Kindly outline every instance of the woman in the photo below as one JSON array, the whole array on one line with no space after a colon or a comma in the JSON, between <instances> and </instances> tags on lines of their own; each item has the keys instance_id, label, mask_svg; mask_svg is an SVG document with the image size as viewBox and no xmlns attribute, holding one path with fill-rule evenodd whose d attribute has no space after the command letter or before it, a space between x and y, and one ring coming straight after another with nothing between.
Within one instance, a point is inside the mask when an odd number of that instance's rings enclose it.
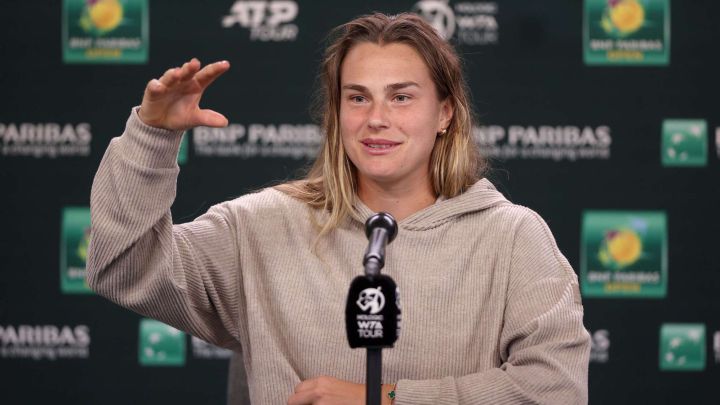
<instances>
[{"instance_id":1,"label":"woman","mask_svg":"<svg viewBox=\"0 0 720 405\"><path fill-rule=\"evenodd\" d=\"M399 220L400 233L388 249L385 273L395 279L403 294L403 331L394 349L384 352L383 378L386 403L406 404L587 403L588 335L582 324L583 313L575 274L559 251L545 223L531 210L511 204L486 180L479 177L479 159L472 139L470 110L459 59L453 49L416 15L364 15L338 28L321 67L324 97L323 128L326 134L321 151L307 178L219 204L191 223L173 226L169 210L174 198L178 169L175 159L183 130L197 126L225 126L228 120L219 113L197 107L204 89L229 68L227 61L201 67L194 59L148 83L140 109L134 109L124 134L112 141L96 175L91 198L93 232L88 265L91 287L121 305L184 330L214 344L242 352L253 404L364 404L364 351L348 349L343 322L345 295L351 280L362 272L358 262L366 246L362 223L375 211L388 211Z\"/></svg>"}]
</instances>

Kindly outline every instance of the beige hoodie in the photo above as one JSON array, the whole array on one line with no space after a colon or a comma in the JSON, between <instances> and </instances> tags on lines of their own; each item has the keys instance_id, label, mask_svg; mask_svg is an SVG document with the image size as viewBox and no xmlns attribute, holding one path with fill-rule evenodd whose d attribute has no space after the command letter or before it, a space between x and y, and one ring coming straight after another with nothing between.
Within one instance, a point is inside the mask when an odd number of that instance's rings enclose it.
<instances>
[{"instance_id":1,"label":"beige hoodie","mask_svg":"<svg viewBox=\"0 0 720 405\"><path fill-rule=\"evenodd\" d=\"M362 272L362 257L367 244L362 222L351 219L320 241L317 255L312 250L317 232L310 217L325 215L272 188L216 205L193 222L173 226L170 209L174 199L179 168L176 163L181 133L147 127L133 111L123 135L112 140L96 175L91 193L92 233L88 264L88 281L94 290L120 305L183 330L209 342L243 353L252 404L284 404L300 381L321 375L362 383L365 375L365 351L349 349L345 334L344 308L350 281ZM480 181L462 195L439 202L400 221L398 237L388 246L385 273L394 278L401 292L403 319L401 335L394 348L383 351L383 383L397 383L395 404L506 404L529 403L568 404L586 403L590 339L583 325L583 312L575 273L560 252L546 224L531 210L508 202L486 179ZM360 202L356 206L364 219L373 213Z\"/></svg>"}]
</instances>

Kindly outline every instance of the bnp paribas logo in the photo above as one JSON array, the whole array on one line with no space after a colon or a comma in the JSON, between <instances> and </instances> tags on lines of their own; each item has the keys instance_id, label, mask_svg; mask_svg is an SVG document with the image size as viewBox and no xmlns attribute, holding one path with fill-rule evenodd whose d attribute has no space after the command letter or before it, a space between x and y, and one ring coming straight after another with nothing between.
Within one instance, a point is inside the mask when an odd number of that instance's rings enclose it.
<instances>
[{"instance_id":1,"label":"bnp paribas logo","mask_svg":"<svg viewBox=\"0 0 720 405\"><path fill-rule=\"evenodd\" d=\"M170 326L156 320L150 319L141 319L139 333L139 363L144 366L181 366L185 364L186 348L186 341L184 333Z\"/></svg>"},{"instance_id":2,"label":"bnp paribas logo","mask_svg":"<svg viewBox=\"0 0 720 405\"><path fill-rule=\"evenodd\" d=\"M590 297L646 297L661 298L666 296L668 275L667 256L667 228L665 212L652 211L641 212L627 211L586 211L582 220L581 275L581 284L583 295Z\"/></svg>"},{"instance_id":3,"label":"bnp paribas logo","mask_svg":"<svg viewBox=\"0 0 720 405\"><path fill-rule=\"evenodd\" d=\"M661 370L666 371L701 371L705 369L706 357L705 324L663 324L660 333L660 342L659 365Z\"/></svg>"},{"instance_id":4,"label":"bnp paribas logo","mask_svg":"<svg viewBox=\"0 0 720 405\"><path fill-rule=\"evenodd\" d=\"M705 120L697 119L665 119L662 125L661 160L663 166L706 166L708 158L708 145L707 124Z\"/></svg>"},{"instance_id":5,"label":"bnp paribas logo","mask_svg":"<svg viewBox=\"0 0 720 405\"><path fill-rule=\"evenodd\" d=\"M584 60L587 65L610 65L614 64L635 65L667 65L669 61L670 35L670 0L585 0L583 27Z\"/></svg>"},{"instance_id":6,"label":"bnp paribas logo","mask_svg":"<svg viewBox=\"0 0 720 405\"><path fill-rule=\"evenodd\" d=\"M63 33L63 58L65 63L143 63L147 61L149 39L148 16L148 0L64 0L62 21Z\"/></svg>"},{"instance_id":7,"label":"bnp paribas logo","mask_svg":"<svg viewBox=\"0 0 720 405\"><path fill-rule=\"evenodd\" d=\"M61 229L60 258L60 279L61 291L66 294L74 294L93 293L86 282L86 263L88 248L90 241L90 210L86 207L65 207L62 212Z\"/></svg>"}]
</instances>

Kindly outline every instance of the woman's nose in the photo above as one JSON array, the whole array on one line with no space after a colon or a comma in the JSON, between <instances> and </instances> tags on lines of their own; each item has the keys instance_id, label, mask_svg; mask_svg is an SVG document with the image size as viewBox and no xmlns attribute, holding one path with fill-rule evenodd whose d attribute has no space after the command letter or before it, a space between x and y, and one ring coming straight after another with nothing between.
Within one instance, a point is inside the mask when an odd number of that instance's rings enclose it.
<instances>
[{"instance_id":1,"label":"woman's nose","mask_svg":"<svg viewBox=\"0 0 720 405\"><path fill-rule=\"evenodd\" d=\"M376 130L387 128L390 126L388 115L387 106L383 103L373 103L368 120L368 125L371 129Z\"/></svg>"}]
</instances>

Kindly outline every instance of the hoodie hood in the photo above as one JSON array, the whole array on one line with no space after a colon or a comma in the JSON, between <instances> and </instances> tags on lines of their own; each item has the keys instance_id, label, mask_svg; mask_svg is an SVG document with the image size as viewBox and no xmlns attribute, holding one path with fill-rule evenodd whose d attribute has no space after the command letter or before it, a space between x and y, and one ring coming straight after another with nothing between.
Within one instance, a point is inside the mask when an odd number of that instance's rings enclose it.
<instances>
[{"instance_id":1,"label":"hoodie hood","mask_svg":"<svg viewBox=\"0 0 720 405\"><path fill-rule=\"evenodd\" d=\"M488 179L481 179L463 193L450 199L438 199L436 203L417 212L398 222L399 228L418 231L434 228L454 219L458 216L487 209L495 206L511 204L494 186ZM371 209L357 198L355 206L360 217L366 219L375 214Z\"/></svg>"}]
</instances>

